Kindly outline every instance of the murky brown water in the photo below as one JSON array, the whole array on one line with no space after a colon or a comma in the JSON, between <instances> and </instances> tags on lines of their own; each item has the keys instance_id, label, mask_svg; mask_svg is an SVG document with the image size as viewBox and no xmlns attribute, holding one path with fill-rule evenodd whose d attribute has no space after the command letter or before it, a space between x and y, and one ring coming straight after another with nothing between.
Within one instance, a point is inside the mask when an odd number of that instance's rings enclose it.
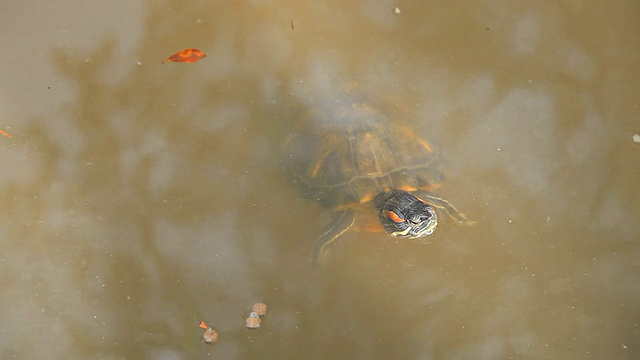
<instances>
[{"instance_id":1,"label":"murky brown water","mask_svg":"<svg viewBox=\"0 0 640 360\"><path fill-rule=\"evenodd\" d=\"M640 131L640 6L634 1L522 4L503 2L378 1L351 2L215 1L138 4L123 1L81 6L71 1L15 3L2 10L0 128L14 137L0 136L0 284L0 357L4 359L68 358L187 359L203 358L336 359L640 359L640 147L631 137ZM302 110L317 104L354 79L361 94L390 112L414 119L415 129L441 153L448 178L439 192L478 222L469 228L444 222L431 245L393 240L382 234L350 233L333 247L325 268L313 272L309 260L312 243L330 221L332 214L297 193L284 172L280 145ZM209 56L196 64L159 63L184 47L199 47ZM244 317L258 299L271 307L259 331L244 330ZM220 342L210 346L200 341L202 319L220 332Z\"/></svg>"}]
</instances>

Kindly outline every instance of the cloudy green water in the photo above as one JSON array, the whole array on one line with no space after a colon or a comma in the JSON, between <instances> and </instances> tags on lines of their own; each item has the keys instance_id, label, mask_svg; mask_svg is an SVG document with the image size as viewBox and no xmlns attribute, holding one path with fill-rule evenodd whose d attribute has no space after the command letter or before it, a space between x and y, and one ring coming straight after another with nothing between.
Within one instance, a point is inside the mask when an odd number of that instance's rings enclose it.
<instances>
[{"instance_id":1,"label":"cloudy green water","mask_svg":"<svg viewBox=\"0 0 640 360\"><path fill-rule=\"evenodd\" d=\"M640 7L635 1L549 3L402 1L293 1L112 2L98 3L31 1L2 6L0 128L14 137L0 136L0 357L4 359L221 359L635 359L640 357L640 185L640 147L632 138L640 129ZM361 95L394 119L405 118L440 154L447 178L439 192L477 223L459 227L445 220L429 246L391 239L382 234L349 233L334 246L325 267L314 272L309 261L312 242L331 221L331 213L300 195L284 173L281 145L304 110L321 103L352 82ZM209 56L195 64L160 63L169 55L185 47L200 47ZM260 299L271 307L258 331L242 328L251 305ZM200 343L200 319L218 329L221 339L215 346Z\"/></svg>"}]
</instances>

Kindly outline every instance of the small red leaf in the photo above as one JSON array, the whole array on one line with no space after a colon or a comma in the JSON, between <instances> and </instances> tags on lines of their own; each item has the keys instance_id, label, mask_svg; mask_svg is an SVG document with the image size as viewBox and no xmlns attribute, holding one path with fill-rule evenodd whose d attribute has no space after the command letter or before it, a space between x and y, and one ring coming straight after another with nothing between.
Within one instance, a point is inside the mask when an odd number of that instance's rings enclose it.
<instances>
[{"instance_id":1,"label":"small red leaf","mask_svg":"<svg viewBox=\"0 0 640 360\"><path fill-rule=\"evenodd\" d=\"M191 63L196 62L207 56L205 53L198 49L193 48L189 48L178 52L172 55L163 62L182 62Z\"/></svg>"}]
</instances>

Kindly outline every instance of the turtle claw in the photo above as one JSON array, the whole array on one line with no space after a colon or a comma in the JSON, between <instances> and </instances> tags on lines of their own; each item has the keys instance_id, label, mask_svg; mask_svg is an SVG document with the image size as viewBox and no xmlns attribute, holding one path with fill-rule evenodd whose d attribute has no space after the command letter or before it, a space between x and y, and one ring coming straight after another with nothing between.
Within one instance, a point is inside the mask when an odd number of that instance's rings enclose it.
<instances>
[{"instance_id":1,"label":"turtle claw","mask_svg":"<svg viewBox=\"0 0 640 360\"><path fill-rule=\"evenodd\" d=\"M353 209L348 209L341 212L328 230L315 241L312 256L312 264L314 268L318 268L318 266L326 262L326 260L329 256L330 252L327 247L334 243L338 238L352 227L355 221L355 213Z\"/></svg>"},{"instance_id":2,"label":"turtle claw","mask_svg":"<svg viewBox=\"0 0 640 360\"><path fill-rule=\"evenodd\" d=\"M446 200L435 196L429 193L425 193L423 192L418 195L428 203L433 206L443 210L452 218L459 223L465 225L472 225L476 223L476 221L468 220L466 215L457 210L456 207Z\"/></svg>"},{"instance_id":3,"label":"turtle claw","mask_svg":"<svg viewBox=\"0 0 640 360\"><path fill-rule=\"evenodd\" d=\"M315 269L323 267L326 265L331 254L331 250L329 249L323 249L316 259L313 259L313 268Z\"/></svg>"}]
</instances>

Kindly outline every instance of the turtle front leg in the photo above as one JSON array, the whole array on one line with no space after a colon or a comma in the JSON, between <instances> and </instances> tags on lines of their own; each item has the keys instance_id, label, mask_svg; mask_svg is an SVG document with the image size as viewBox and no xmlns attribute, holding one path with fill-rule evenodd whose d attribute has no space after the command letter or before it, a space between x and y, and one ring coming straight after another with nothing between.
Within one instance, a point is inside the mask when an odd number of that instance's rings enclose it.
<instances>
[{"instance_id":1,"label":"turtle front leg","mask_svg":"<svg viewBox=\"0 0 640 360\"><path fill-rule=\"evenodd\" d=\"M353 209L348 209L339 213L335 221L326 232L316 239L313 249L312 258L312 263L314 268L317 268L318 264L322 264L328 255L327 247L334 243L337 239L354 225L355 219L355 213Z\"/></svg>"},{"instance_id":2,"label":"turtle front leg","mask_svg":"<svg viewBox=\"0 0 640 360\"><path fill-rule=\"evenodd\" d=\"M431 205L435 207L443 210L456 221L462 224L469 225L473 224L476 222L467 219L466 215L457 210L456 207L446 200L435 196L429 193L423 192L416 195Z\"/></svg>"}]
</instances>

